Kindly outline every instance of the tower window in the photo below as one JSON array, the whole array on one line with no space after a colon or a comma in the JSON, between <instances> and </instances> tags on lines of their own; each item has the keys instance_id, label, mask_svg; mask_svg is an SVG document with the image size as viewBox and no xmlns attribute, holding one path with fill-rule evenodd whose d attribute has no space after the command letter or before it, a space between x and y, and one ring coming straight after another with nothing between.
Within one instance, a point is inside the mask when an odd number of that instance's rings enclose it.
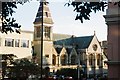
<instances>
[{"instance_id":1,"label":"tower window","mask_svg":"<svg viewBox=\"0 0 120 80\"><path fill-rule=\"evenodd\" d=\"M46 17L48 17L48 12L45 12Z\"/></svg>"},{"instance_id":2,"label":"tower window","mask_svg":"<svg viewBox=\"0 0 120 80\"><path fill-rule=\"evenodd\" d=\"M44 34L46 38L50 38L50 27L45 27L44 32Z\"/></svg>"},{"instance_id":3,"label":"tower window","mask_svg":"<svg viewBox=\"0 0 120 80\"><path fill-rule=\"evenodd\" d=\"M40 27L36 27L36 37L41 37L41 28Z\"/></svg>"}]
</instances>

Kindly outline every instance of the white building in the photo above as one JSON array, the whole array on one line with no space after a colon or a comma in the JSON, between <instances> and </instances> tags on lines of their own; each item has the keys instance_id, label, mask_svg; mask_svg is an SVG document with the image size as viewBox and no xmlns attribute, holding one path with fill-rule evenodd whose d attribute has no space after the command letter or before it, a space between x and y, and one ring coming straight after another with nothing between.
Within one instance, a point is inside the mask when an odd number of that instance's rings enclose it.
<instances>
[{"instance_id":1,"label":"white building","mask_svg":"<svg viewBox=\"0 0 120 80\"><path fill-rule=\"evenodd\" d=\"M32 58L32 48L33 36L33 32L29 31L21 31L21 33L20 34L16 33L11 33L5 34L7 33L1 33L0 31L0 77L2 77L1 72L2 74L2 56L5 55L14 54L16 57L16 59L25 58L27 58L31 60Z\"/></svg>"},{"instance_id":2,"label":"white building","mask_svg":"<svg viewBox=\"0 0 120 80\"><path fill-rule=\"evenodd\" d=\"M13 54L17 56L19 58L26 58L24 57L28 58L29 56L29 59L32 55L31 50L32 52L32 46L33 36L33 32L27 31L21 31L21 33L20 34L16 33L7 33L9 34L4 33L0 33L0 54Z\"/></svg>"}]
</instances>

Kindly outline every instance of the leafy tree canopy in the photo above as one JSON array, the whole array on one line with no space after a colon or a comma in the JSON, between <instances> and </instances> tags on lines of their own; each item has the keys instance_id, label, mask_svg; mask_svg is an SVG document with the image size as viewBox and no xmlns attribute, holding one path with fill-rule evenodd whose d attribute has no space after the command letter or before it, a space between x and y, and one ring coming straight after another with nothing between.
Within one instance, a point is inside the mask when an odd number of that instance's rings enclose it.
<instances>
[{"instance_id":1,"label":"leafy tree canopy","mask_svg":"<svg viewBox=\"0 0 120 80\"><path fill-rule=\"evenodd\" d=\"M37 75L35 76L40 75L41 69L40 71L40 66L30 61L26 58L18 59L14 59L16 56L12 54L5 54L7 55L2 55L2 62L3 60L2 65L2 78L4 79L6 75L10 80L16 79L14 80L18 79L25 80L31 75Z\"/></svg>"},{"instance_id":2,"label":"leafy tree canopy","mask_svg":"<svg viewBox=\"0 0 120 80\"><path fill-rule=\"evenodd\" d=\"M64 5L66 5L70 6L71 4L74 8L74 10L77 14L75 20L80 20L82 24L84 19L86 20L90 20L90 13L94 11L96 13L98 11L105 11L105 8L109 5L107 4L112 2L107 2L107 0L93 0L96 2L94 2L91 0L69 0L69 2ZM120 1L116 2L114 2L114 5L118 5L120 8Z\"/></svg>"},{"instance_id":3,"label":"leafy tree canopy","mask_svg":"<svg viewBox=\"0 0 120 80\"><path fill-rule=\"evenodd\" d=\"M19 1L10 0L10 2L6 2L3 0L4 1L0 1L0 18L2 22L2 24L1 28L0 28L2 33L7 33L8 31L11 32L17 31L15 32L20 33L19 30L20 26L21 27L16 21L12 15L13 15L14 12L15 14L15 10L13 9L17 9L17 4L23 4L27 2L29 2L29 0L23 0L21 1L17 0Z\"/></svg>"},{"instance_id":4,"label":"leafy tree canopy","mask_svg":"<svg viewBox=\"0 0 120 80\"><path fill-rule=\"evenodd\" d=\"M34 63L25 58L22 59L18 60L17 59L14 63L14 65L11 69L10 67L10 72L9 77L12 78L17 78L15 79L20 78L18 79L22 78L26 80L30 75L36 75L40 74L41 70L40 72L40 67Z\"/></svg>"}]
</instances>

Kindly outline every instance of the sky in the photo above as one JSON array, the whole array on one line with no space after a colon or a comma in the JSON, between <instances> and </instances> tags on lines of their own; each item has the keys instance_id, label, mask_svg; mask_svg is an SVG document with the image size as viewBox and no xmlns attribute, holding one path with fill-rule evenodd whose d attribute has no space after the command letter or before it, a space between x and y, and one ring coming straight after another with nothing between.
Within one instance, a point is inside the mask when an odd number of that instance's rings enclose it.
<instances>
[{"instance_id":1,"label":"sky","mask_svg":"<svg viewBox=\"0 0 120 80\"><path fill-rule=\"evenodd\" d=\"M84 23L80 23L82 22L78 20L77 21L75 20L76 14L77 13L73 11L73 7L71 5L70 7L64 6L67 1L59 1L55 0L57 1L50 1L49 3L49 7L52 17L54 23L53 26L53 33L70 34L70 35L81 36L86 36L93 35L95 30L95 32L97 37L99 41L106 40L107 40L107 26L105 22L105 20L103 16L104 14L105 16L106 12L97 12L96 15L93 11L90 15L91 15L90 20L84 20ZM26 3L23 5L18 5L18 7L19 8L15 9L16 13L14 13L14 16L18 23L22 26L21 29L23 30L27 30L34 31L34 25L33 23L35 19L38 9L40 3L37 1L32 1L34 2Z\"/></svg>"}]
</instances>

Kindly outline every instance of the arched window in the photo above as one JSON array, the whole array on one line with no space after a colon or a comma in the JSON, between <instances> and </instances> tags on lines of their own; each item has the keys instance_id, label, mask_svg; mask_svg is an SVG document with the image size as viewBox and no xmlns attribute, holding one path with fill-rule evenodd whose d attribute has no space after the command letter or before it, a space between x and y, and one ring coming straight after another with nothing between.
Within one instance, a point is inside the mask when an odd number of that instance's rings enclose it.
<instances>
[{"instance_id":1,"label":"arched window","mask_svg":"<svg viewBox=\"0 0 120 80\"><path fill-rule=\"evenodd\" d=\"M56 65L56 57L53 53L52 58L52 64L55 65Z\"/></svg>"},{"instance_id":2,"label":"arched window","mask_svg":"<svg viewBox=\"0 0 120 80\"><path fill-rule=\"evenodd\" d=\"M100 65L101 60L100 57L101 57L99 53L97 56L97 65Z\"/></svg>"},{"instance_id":3,"label":"arched window","mask_svg":"<svg viewBox=\"0 0 120 80\"><path fill-rule=\"evenodd\" d=\"M67 60L67 56L64 54L65 55L61 55L61 65L66 65Z\"/></svg>"},{"instance_id":4,"label":"arched window","mask_svg":"<svg viewBox=\"0 0 120 80\"><path fill-rule=\"evenodd\" d=\"M45 26L44 32L45 38L50 38L50 33L51 27L49 27Z\"/></svg>"},{"instance_id":5,"label":"arched window","mask_svg":"<svg viewBox=\"0 0 120 80\"><path fill-rule=\"evenodd\" d=\"M41 30L43 28L39 27L34 28L36 29L36 36L37 38L41 38L41 33L42 35Z\"/></svg>"},{"instance_id":6,"label":"arched window","mask_svg":"<svg viewBox=\"0 0 120 80\"><path fill-rule=\"evenodd\" d=\"M94 63L93 64L94 58L93 54L90 54L89 57L89 65L93 65Z\"/></svg>"},{"instance_id":7,"label":"arched window","mask_svg":"<svg viewBox=\"0 0 120 80\"><path fill-rule=\"evenodd\" d=\"M71 58L71 65L75 65L76 63L77 56L76 55L72 55Z\"/></svg>"}]
</instances>

